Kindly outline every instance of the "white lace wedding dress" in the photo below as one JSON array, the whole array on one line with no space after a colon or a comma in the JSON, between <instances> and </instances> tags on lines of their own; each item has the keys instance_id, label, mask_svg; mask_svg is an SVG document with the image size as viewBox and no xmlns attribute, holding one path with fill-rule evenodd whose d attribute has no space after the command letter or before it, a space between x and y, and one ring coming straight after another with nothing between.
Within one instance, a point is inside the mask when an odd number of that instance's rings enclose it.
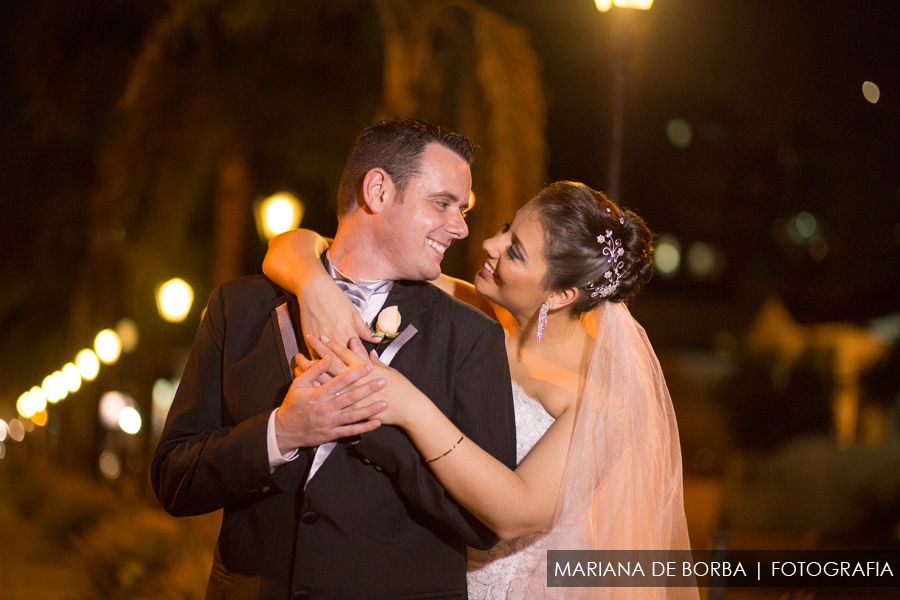
<instances>
[{"instance_id":1,"label":"white lace wedding dress","mask_svg":"<svg viewBox=\"0 0 900 600\"><path fill-rule=\"evenodd\" d=\"M533 571L542 549L543 533L535 533L508 540L501 541L487 552L468 548L468 599L473 600L504 600L510 597L522 597L528 578ZM512 381L517 443L517 465L525 456L553 423L554 419L537 400L528 396L517 383Z\"/></svg>"}]
</instances>

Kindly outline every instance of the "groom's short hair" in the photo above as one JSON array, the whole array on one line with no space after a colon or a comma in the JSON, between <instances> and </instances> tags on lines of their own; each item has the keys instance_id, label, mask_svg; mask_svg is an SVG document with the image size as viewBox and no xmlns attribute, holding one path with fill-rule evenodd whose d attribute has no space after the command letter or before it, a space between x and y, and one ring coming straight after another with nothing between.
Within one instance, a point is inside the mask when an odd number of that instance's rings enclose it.
<instances>
[{"instance_id":1,"label":"groom's short hair","mask_svg":"<svg viewBox=\"0 0 900 600\"><path fill-rule=\"evenodd\" d=\"M358 138L354 147L347 159L341 180L338 195L338 218L348 215L358 205L360 192L364 177L372 168L382 168L386 171L401 195L410 180L418 174L421 166L421 156L429 143L438 143L454 152L468 163L472 163L474 156L474 145L472 140L440 126L415 118L395 118L367 127Z\"/></svg>"}]
</instances>

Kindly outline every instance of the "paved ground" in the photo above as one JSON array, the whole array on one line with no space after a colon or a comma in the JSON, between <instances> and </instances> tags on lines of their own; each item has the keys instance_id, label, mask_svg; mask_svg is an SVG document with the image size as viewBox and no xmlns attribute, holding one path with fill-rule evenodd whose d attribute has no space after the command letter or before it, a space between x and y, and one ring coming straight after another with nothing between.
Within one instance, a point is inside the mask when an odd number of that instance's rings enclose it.
<instances>
[{"instance_id":1,"label":"paved ground","mask_svg":"<svg viewBox=\"0 0 900 600\"><path fill-rule=\"evenodd\" d=\"M79 592L84 588L80 573L71 565L71 557L61 553L46 542L34 523L15 518L10 507L5 502L0 502L0 600L69 600L79 597Z\"/></svg>"}]
</instances>

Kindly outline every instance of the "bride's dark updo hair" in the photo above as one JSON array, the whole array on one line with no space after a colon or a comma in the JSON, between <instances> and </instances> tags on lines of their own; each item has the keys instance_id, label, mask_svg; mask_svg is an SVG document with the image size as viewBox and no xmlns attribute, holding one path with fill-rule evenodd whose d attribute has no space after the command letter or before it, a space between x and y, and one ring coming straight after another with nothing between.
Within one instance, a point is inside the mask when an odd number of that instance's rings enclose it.
<instances>
[{"instance_id":1,"label":"bride's dark updo hair","mask_svg":"<svg viewBox=\"0 0 900 600\"><path fill-rule=\"evenodd\" d=\"M561 290L574 287L579 289L579 296L571 305L572 314L576 317L597 307L601 301L622 302L634 296L651 278L655 271L652 259L652 244L654 236L640 217L630 211L620 209L603 194L577 182L561 181L547 186L532 202L545 235L544 258L547 264L547 271L543 283L547 290ZM610 264L602 251L610 245L598 241L598 236L604 235L610 230L614 240L620 240L624 253ZM603 276L618 262L622 262L617 289L607 297L592 292L610 281Z\"/></svg>"}]
</instances>

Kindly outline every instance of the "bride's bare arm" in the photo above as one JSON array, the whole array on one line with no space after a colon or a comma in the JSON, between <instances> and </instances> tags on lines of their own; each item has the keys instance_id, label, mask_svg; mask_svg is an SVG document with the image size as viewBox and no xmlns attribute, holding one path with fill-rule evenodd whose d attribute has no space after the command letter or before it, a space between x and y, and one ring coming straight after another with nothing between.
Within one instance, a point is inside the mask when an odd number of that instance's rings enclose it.
<instances>
[{"instance_id":1,"label":"bride's bare arm","mask_svg":"<svg viewBox=\"0 0 900 600\"><path fill-rule=\"evenodd\" d=\"M388 408L377 416L382 423L400 426L406 431L441 483L456 500L504 540L529 533L546 530L550 525L554 514L574 421L574 409L565 410L513 472L466 437L460 442L462 433L430 400L397 371L383 365L373 354L369 356L376 366L373 376L385 378L389 384L371 400L385 400ZM326 349L319 340L307 340L321 354L330 351L347 363L358 361L356 354L330 341Z\"/></svg>"},{"instance_id":2,"label":"bride's bare arm","mask_svg":"<svg viewBox=\"0 0 900 600\"><path fill-rule=\"evenodd\" d=\"M462 435L458 428L429 400L419 392L419 398L413 401L418 408L400 416L398 425L404 428L426 460L435 459L429 465L441 483L458 501L502 539L510 539L524 534L547 530L552 523L574 422L574 412L568 409L551 426L513 472L469 439L464 439L454 447ZM388 410L396 403L393 394L387 394ZM390 423L382 419L383 412L377 416L382 423ZM386 389L396 382L390 381Z\"/></svg>"},{"instance_id":3,"label":"bride's bare arm","mask_svg":"<svg viewBox=\"0 0 900 600\"><path fill-rule=\"evenodd\" d=\"M263 265L263 273L278 285L296 294L299 301L303 331L317 336L326 335L346 343L352 338L358 337L367 341L377 341L348 298L336 285L321 263L320 256L328 246L328 241L312 230L290 230L271 239Z\"/></svg>"},{"instance_id":4,"label":"bride's bare arm","mask_svg":"<svg viewBox=\"0 0 900 600\"><path fill-rule=\"evenodd\" d=\"M432 283L443 291L459 300L480 310L492 318L500 322L506 329L512 317L506 310L480 294L476 289L474 285L465 281L441 274L439 278Z\"/></svg>"}]
</instances>

